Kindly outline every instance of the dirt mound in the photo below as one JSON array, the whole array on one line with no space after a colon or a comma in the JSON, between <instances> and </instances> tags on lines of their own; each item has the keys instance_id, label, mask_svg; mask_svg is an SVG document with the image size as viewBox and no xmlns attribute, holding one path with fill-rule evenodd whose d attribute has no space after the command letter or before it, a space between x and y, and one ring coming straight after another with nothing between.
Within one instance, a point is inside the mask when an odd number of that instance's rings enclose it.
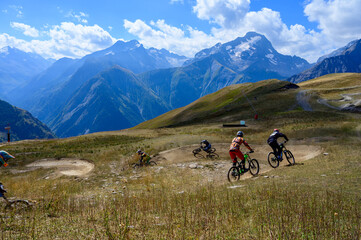
<instances>
[{"instance_id":1,"label":"dirt mound","mask_svg":"<svg viewBox=\"0 0 361 240\"><path fill-rule=\"evenodd\" d=\"M58 160L54 159L41 159L43 160L39 160L27 165L27 167L33 169L43 168L50 169L48 168L53 168L56 170L48 177L55 178L63 175L70 176L77 176L79 177L84 176L91 172L94 168L94 164L84 160L76 159L62 159Z\"/></svg>"}]
</instances>

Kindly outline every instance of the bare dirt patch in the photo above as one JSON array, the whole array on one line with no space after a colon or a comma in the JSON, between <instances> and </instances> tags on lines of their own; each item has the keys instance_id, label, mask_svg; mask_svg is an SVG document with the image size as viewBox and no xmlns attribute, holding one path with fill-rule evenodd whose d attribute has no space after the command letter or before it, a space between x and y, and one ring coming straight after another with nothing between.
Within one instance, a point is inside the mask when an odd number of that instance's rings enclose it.
<instances>
[{"instance_id":1,"label":"bare dirt patch","mask_svg":"<svg viewBox=\"0 0 361 240\"><path fill-rule=\"evenodd\" d=\"M220 159L213 160L205 158L203 159L198 159L193 156L192 150L198 147L198 145L193 145L176 148L161 152L154 159L161 166L170 171L178 169L183 169L193 174L202 174L204 182L227 182L227 173L232 164L228 151L229 143L218 143L211 145L217 149L216 152L220 155ZM320 146L310 145L304 145L288 144L287 147L294 155L296 163L301 163L317 156L322 153L322 149ZM266 175L274 169L268 164L267 156L271 149L268 145L250 145L255 151L255 153L251 154L251 157L258 160L260 167L260 171L259 175ZM286 159L284 159L278 168L288 167L288 163ZM244 179L252 177L251 173L246 173L240 179ZM247 150L244 149L241 151L245 152Z\"/></svg>"},{"instance_id":2,"label":"bare dirt patch","mask_svg":"<svg viewBox=\"0 0 361 240\"><path fill-rule=\"evenodd\" d=\"M55 171L49 176L48 177L54 178L59 177L63 175L68 176L75 176L80 177L85 176L91 172L94 168L94 164L85 160L64 158L59 160L53 159L43 159L39 160L27 165L28 168L30 168L34 170L40 168L51 169L55 169Z\"/></svg>"}]
</instances>

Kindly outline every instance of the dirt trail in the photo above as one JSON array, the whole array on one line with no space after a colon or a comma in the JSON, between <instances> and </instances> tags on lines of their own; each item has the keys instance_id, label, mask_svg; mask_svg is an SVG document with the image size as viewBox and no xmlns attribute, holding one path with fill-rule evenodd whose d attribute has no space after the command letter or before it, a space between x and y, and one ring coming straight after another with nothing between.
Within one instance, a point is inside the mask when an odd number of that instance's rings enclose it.
<instances>
[{"instance_id":1,"label":"dirt trail","mask_svg":"<svg viewBox=\"0 0 361 240\"><path fill-rule=\"evenodd\" d=\"M217 149L216 152L220 155L220 159L216 160L204 159L197 159L192 155L192 150L198 147L198 145L185 146L161 152L155 159L159 165L170 170L173 168L181 168L186 169L196 174L202 174L205 182L216 181L223 182L227 181L227 173L232 164L228 151L229 143L220 143L211 145ZM300 163L315 157L323 152L321 146L307 145L289 145L285 146L294 154L296 163ZM257 159L260 165L260 174L264 175L274 169L268 164L267 155L272 149L267 145L251 145L256 152L250 155L253 159ZM283 160L278 168L286 167L288 164L287 160ZM251 174L247 173L240 178L243 179L252 177Z\"/></svg>"},{"instance_id":2,"label":"dirt trail","mask_svg":"<svg viewBox=\"0 0 361 240\"><path fill-rule=\"evenodd\" d=\"M94 164L84 160L76 159L70 159L64 158L66 159L55 160L57 159L45 159L39 160L27 165L27 167L33 169L44 168L48 169L50 168L54 168L56 172L51 173L48 177L49 178L54 178L59 177L63 175L70 176L77 176L79 177L84 176L91 172L94 168Z\"/></svg>"}]
</instances>

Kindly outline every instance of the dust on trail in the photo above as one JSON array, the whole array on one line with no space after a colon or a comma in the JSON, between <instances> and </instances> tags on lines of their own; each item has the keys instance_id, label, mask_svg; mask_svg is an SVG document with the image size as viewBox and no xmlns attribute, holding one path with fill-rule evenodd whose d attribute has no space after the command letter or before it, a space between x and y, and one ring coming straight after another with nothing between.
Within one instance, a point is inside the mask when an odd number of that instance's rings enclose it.
<instances>
[{"instance_id":1,"label":"dust on trail","mask_svg":"<svg viewBox=\"0 0 361 240\"><path fill-rule=\"evenodd\" d=\"M217 149L216 153L220 154L220 159L215 160L205 159L198 159L193 156L192 150L199 147L199 145L193 145L181 147L161 152L159 154L155 159L159 163L157 164L170 171L173 169L182 168L194 174L201 174L205 182L227 182L227 175L229 168L233 165L228 152L229 143L217 143L211 145ZM292 152L295 158L296 164L306 161L315 157L322 153L322 149L320 146L310 145L291 145L289 144L285 147ZM267 156L271 149L268 145L250 145L256 152L250 154L252 158L258 160L260 167L259 175L264 174L274 169L269 164L267 160ZM289 164L285 158L278 168L286 167ZM242 179L251 178L252 176L249 172L240 177ZM246 151L244 148L242 152Z\"/></svg>"},{"instance_id":2,"label":"dust on trail","mask_svg":"<svg viewBox=\"0 0 361 240\"><path fill-rule=\"evenodd\" d=\"M55 172L51 173L51 175L47 177L55 178L63 175L70 176L75 176L79 177L84 176L91 172L94 168L94 164L90 162L84 160L76 159L71 159L65 158L60 160L52 159L42 159L34 162L25 166L29 168L34 170L40 168L47 168L45 169L54 168Z\"/></svg>"}]
</instances>

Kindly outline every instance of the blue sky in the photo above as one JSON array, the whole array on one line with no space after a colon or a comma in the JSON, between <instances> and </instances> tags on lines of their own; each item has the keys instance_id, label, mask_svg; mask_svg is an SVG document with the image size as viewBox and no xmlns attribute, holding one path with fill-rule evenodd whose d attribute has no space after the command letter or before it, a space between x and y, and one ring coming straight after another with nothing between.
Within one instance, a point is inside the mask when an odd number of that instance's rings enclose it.
<instances>
[{"instance_id":1,"label":"blue sky","mask_svg":"<svg viewBox=\"0 0 361 240\"><path fill-rule=\"evenodd\" d=\"M301 56L311 62L316 61L318 57L344 45L353 40L361 38L361 0L152 0L100 0L0 0L0 48L7 46L15 47L28 52L35 52L47 58L56 58L67 57L78 58L90 53L110 46L118 40L126 41L135 39L141 42L146 48L150 47L163 48L181 55L192 57L196 52L214 45L219 42L223 43L244 35L249 31L255 31L265 35L279 52L284 54Z\"/></svg>"}]
</instances>

